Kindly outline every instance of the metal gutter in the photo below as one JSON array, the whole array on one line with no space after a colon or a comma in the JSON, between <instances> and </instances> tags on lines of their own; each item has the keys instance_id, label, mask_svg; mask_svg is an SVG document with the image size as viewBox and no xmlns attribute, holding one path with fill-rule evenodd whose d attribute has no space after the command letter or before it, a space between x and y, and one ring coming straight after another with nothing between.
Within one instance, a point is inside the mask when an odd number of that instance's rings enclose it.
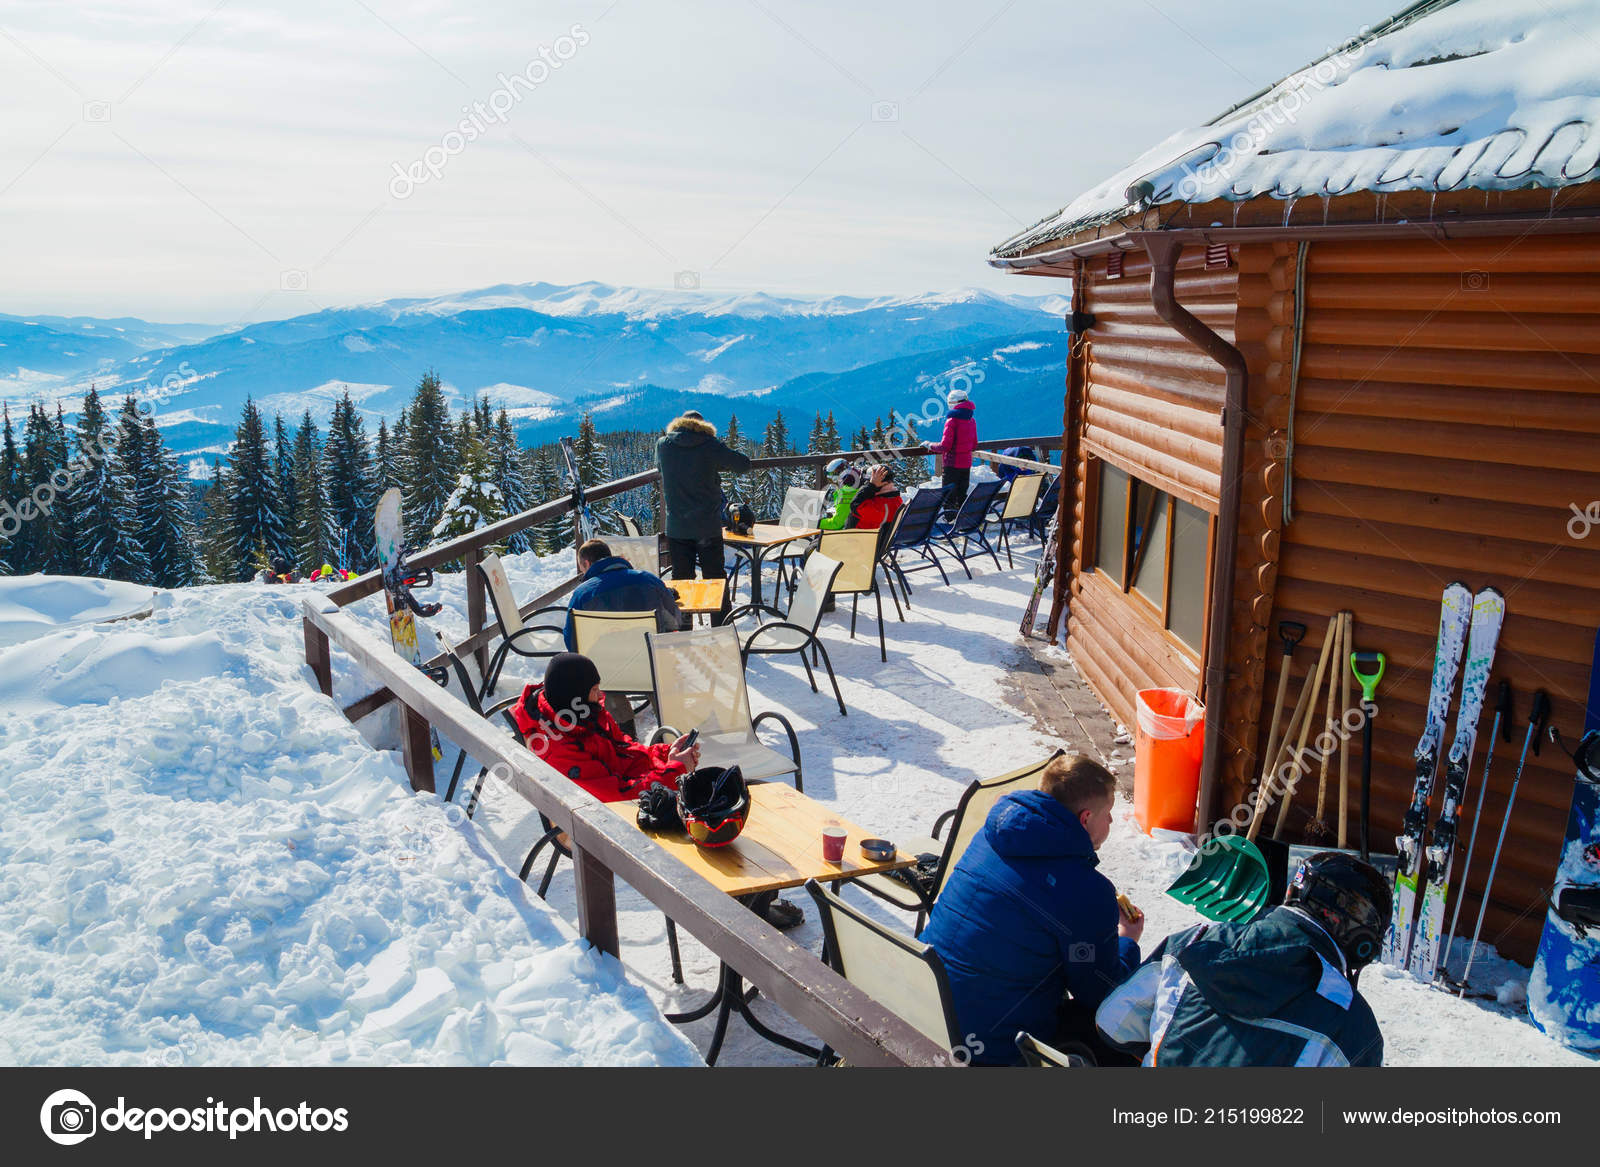
<instances>
[{"instance_id":1,"label":"metal gutter","mask_svg":"<svg viewBox=\"0 0 1600 1167\"><path fill-rule=\"evenodd\" d=\"M1142 232L1139 239L1153 263L1150 282L1152 306L1159 317L1222 367L1225 375L1222 454L1217 537L1212 559L1203 697L1205 704L1205 743L1199 785L1197 831L1209 830L1224 750L1224 716L1226 709L1226 669L1231 631L1249 369L1241 353L1177 302L1175 292L1176 265L1183 245L1177 233Z\"/></svg>"}]
</instances>

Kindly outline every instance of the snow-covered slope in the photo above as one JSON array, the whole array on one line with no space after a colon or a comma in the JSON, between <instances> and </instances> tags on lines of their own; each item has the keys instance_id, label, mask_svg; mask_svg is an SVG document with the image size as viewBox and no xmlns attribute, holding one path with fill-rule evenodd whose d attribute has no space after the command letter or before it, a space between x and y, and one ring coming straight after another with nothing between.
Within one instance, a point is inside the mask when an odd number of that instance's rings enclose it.
<instances>
[{"instance_id":1,"label":"snow-covered slope","mask_svg":"<svg viewBox=\"0 0 1600 1167\"><path fill-rule=\"evenodd\" d=\"M409 792L395 754L374 750L315 687L301 661L298 603L310 588L230 585L177 592L145 620L60 628L0 651L0 1064L695 1064L697 1055L612 959L598 957L488 852L460 810ZM70 621L93 609L83 582L33 579L33 586L61 588L55 614ZM341 698L359 696L360 678L339 676ZM531 586L531 575L514 567L519 586Z\"/></svg>"},{"instance_id":2,"label":"snow-covered slope","mask_svg":"<svg viewBox=\"0 0 1600 1167\"><path fill-rule=\"evenodd\" d=\"M0 577L0 647L11 645L69 626L100 621L120 620L152 610L157 594L149 587L108 580L31 575L19 577Z\"/></svg>"}]
</instances>

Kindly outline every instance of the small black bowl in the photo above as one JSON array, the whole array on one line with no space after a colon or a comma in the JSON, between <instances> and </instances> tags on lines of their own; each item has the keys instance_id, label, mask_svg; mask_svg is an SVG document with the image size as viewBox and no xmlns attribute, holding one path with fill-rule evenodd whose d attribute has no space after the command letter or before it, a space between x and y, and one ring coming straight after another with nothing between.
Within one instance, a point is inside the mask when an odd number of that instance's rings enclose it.
<instances>
[{"instance_id":1,"label":"small black bowl","mask_svg":"<svg viewBox=\"0 0 1600 1167\"><path fill-rule=\"evenodd\" d=\"M885 861L893 859L896 853L895 845L889 840L869 838L860 841L860 850L864 856L874 861Z\"/></svg>"}]
</instances>

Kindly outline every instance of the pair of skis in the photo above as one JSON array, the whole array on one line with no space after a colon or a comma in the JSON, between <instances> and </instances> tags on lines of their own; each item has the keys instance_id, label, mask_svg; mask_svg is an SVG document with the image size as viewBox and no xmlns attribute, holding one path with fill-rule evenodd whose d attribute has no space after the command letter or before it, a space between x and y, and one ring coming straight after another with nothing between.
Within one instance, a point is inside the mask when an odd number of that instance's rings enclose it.
<instances>
[{"instance_id":1,"label":"pair of skis","mask_svg":"<svg viewBox=\"0 0 1600 1167\"><path fill-rule=\"evenodd\" d=\"M1399 857L1392 921L1383 952L1384 963L1411 970L1418 978L1431 981L1436 973L1460 814L1476 743L1477 729L1505 611L1504 596L1491 586L1473 595L1465 584L1454 582L1445 589L1425 726L1414 756L1416 764L1414 791L1396 844ZM1446 759L1443 807L1428 837L1428 811L1459 670L1462 680L1455 735Z\"/></svg>"}]
</instances>

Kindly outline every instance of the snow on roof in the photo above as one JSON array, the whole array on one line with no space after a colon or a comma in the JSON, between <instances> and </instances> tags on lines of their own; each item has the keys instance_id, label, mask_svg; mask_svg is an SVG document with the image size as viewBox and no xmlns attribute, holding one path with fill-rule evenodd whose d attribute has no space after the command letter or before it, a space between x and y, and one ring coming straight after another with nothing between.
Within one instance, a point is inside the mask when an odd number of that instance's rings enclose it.
<instances>
[{"instance_id":1,"label":"snow on roof","mask_svg":"<svg viewBox=\"0 0 1600 1167\"><path fill-rule=\"evenodd\" d=\"M1424 0L1198 128L1178 132L1060 210L993 249L995 258L1013 257L1032 247L1158 205L1272 197L1281 199L1372 192L1555 188L1596 179L1600 140L1600 0Z\"/></svg>"}]
</instances>

